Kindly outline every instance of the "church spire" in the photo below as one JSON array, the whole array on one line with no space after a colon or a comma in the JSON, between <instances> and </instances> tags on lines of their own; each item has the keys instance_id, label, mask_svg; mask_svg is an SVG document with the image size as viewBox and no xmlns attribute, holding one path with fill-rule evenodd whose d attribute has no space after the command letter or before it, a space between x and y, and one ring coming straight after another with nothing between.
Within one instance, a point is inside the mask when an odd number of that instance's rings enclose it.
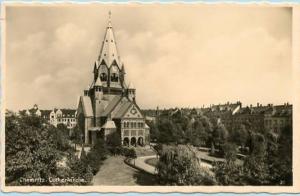
<instances>
[{"instance_id":1,"label":"church spire","mask_svg":"<svg viewBox=\"0 0 300 196\"><path fill-rule=\"evenodd\" d=\"M120 66L120 61L115 39L112 25L111 20L111 11L109 11L108 24L106 30L106 31L103 42L102 43L101 51L98 58L98 62L100 63L104 60L105 63L109 68L115 60L118 66Z\"/></svg>"}]
</instances>

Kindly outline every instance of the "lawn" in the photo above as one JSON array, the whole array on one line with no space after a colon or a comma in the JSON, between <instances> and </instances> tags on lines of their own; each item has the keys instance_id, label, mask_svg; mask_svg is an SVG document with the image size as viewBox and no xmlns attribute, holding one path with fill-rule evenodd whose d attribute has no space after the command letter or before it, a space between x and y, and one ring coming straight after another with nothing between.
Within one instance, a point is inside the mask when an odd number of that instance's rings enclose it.
<instances>
[{"instance_id":1,"label":"lawn","mask_svg":"<svg viewBox=\"0 0 300 196\"><path fill-rule=\"evenodd\" d=\"M152 151L154 150L149 147L136 147L135 150L138 157L145 156L156 155L156 152Z\"/></svg>"},{"instance_id":2,"label":"lawn","mask_svg":"<svg viewBox=\"0 0 300 196\"><path fill-rule=\"evenodd\" d=\"M124 157L120 156L109 156L104 162L99 171L94 177L92 181L93 185L114 185L133 186L144 185L142 186L151 185L156 185L155 180L155 176L142 172L131 167L124 163Z\"/></svg>"},{"instance_id":3,"label":"lawn","mask_svg":"<svg viewBox=\"0 0 300 196\"><path fill-rule=\"evenodd\" d=\"M146 160L145 159L145 163L146 163L152 166L156 167L158 160L157 158L150 158Z\"/></svg>"}]
</instances>

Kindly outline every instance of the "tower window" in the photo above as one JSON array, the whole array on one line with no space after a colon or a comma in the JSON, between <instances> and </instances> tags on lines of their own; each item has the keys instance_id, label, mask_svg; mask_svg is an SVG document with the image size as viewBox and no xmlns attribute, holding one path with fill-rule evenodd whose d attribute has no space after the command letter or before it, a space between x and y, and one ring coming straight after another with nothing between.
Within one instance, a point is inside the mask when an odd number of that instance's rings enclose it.
<instances>
[{"instance_id":1,"label":"tower window","mask_svg":"<svg viewBox=\"0 0 300 196\"><path fill-rule=\"evenodd\" d=\"M100 80L103 81L107 81L107 74L105 73L101 73L100 76Z\"/></svg>"},{"instance_id":2,"label":"tower window","mask_svg":"<svg viewBox=\"0 0 300 196\"><path fill-rule=\"evenodd\" d=\"M111 77L111 81L114 82L118 82L118 75L116 73L112 73Z\"/></svg>"},{"instance_id":3,"label":"tower window","mask_svg":"<svg viewBox=\"0 0 300 196\"><path fill-rule=\"evenodd\" d=\"M108 40L105 41L108 42Z\"/></svg>"}]
</instances>

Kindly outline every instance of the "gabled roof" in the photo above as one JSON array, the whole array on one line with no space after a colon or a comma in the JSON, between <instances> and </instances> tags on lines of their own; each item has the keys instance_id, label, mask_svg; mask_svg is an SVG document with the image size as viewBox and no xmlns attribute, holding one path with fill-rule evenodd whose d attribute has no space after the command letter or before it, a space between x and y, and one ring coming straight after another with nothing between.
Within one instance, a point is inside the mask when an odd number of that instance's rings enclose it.
<instances>
[{"instance_id":1,"label":"gabled roof","mask_svg":"<svg viewBox=\"0 0 300 196\"><path fill-rule=\"evenodd\" d=\"M127 101L122 103L118 110L119 111L116 111L114 116L112 117L117 118L122 118L131 106L133 103L128 100Z\"/></svg>"},{"instance_id":2,"label":"gabled roof","mask_svg":"<svg viewBox=\"0 0 300 196\"><path fill-rule=\"evenodd\" d=\"M49 117L50 114L52 110L40 110L41 112L41 116L44 116Z\"/></svg>"},{"instance_id":3,"label":"gabled roof","mask_svg":"<svg viewBox=\"0 0 300 196\"><path fill-rule=\"evenodd\" d=\"M107 65L104 59L103 58L100 64L101 65Z\"/></svg>"},{"instance_id":4,"label":"gabled roof","mask_svg":"<svg viewBox=\"0 0 300 196\"><path fill-rule=\"evenodd\" d=\"M99 77L98 76L94 85L95 86L102 86L102 83Z\"/></svg>"},{"instance_id":5,"label":"gabled roof","mask_svg":"<svg viewBox=\"0 0 300 196\"><path fill-rule=\"evenodd\" d=\"M82 108L84 112L84 116L87 117L91 117L93 116L93 112L92 105L90 97L85 96L81 96L80 98L80 102L81 102L83 108Z\"/></svg>"},{"instance_id":6,"label":"gabled roof","mask_svg":"<svg viewBox=\"0 0 300 196\"><path fill-rule=\"evenodd\" d=\"M121 96L117 95L115 95L111 101L110 100L108 104L105 108L104 111L101 116L106 116L112 112L115 107L116 107L118 103L122 98Z\"/></svg>"},{"instance_id":7,"label":"gabled roof","mask_svg":"<svg viewBox=\"0 0 300 196\"><path fill-rule=\"evenodd\" d=\"M63 115L65 115L67 117L75 117L76 110L74 109L61 109Z\"/></svg>"}]
</instances>

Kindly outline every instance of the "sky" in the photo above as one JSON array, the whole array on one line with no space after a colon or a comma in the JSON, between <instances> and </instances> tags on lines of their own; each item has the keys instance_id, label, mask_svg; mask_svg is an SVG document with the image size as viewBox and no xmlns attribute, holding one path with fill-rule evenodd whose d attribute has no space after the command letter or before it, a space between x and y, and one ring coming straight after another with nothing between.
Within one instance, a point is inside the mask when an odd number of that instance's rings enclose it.
<instances>
[{"instance_id":1,"label":"sky","mask_svg":"<svg viewBox=\"0 0 300 196\"><path fill-rule=\"evenodd\" d=\"M136 87L137 101L141 108L198 107L221 103L241 101L244 105L260 103L265 104L271 103L280 104L292 101L292 65L291 61L292 45L292 8L280 7L262 7L254 6L182 4L134 4L126 5L92 4L70 5L10 6L6 7L6 46L5 101L7 109L16 110L30 108L37 103L41 109L66 108L77 108L78 98L92 81L93 66L99 54L108 20L108 11L112 11L112 23L120 57L125 66L127 79Z\"/></svg>"}]
</instances>

